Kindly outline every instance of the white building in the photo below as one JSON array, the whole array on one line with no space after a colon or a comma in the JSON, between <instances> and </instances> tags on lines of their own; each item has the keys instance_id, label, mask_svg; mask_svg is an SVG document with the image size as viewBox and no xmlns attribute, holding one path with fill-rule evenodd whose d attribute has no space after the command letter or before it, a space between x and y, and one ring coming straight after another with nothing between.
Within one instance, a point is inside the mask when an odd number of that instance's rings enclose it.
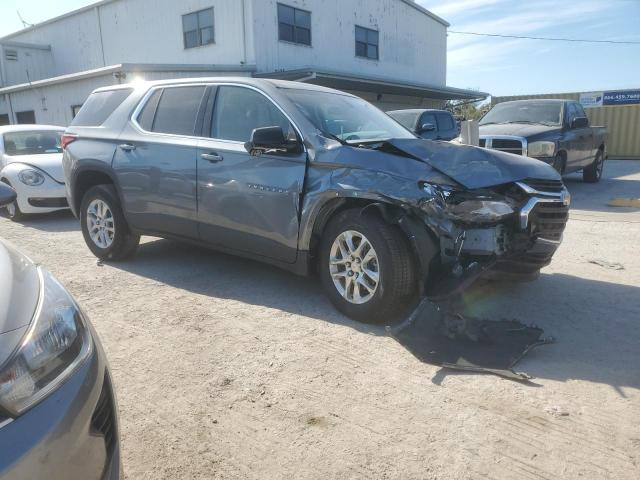
<instances>
[{"instance_id":1,"label":"white building","mask_svg":"<svg viewBox=\"0 0 640 480\"><path fill-rule=\"evenodd\" d=\"M299 80L349 91L370 100L384 109L440 105L446 99L470 99L487 96L479 92L446 87L446 47L448 23L410 0L104 0L97 3L0 38L0 123L45 123L67 125L92 90L99 87L133 80L226 75L255 76Z\"/></svg>"}]
</instances>

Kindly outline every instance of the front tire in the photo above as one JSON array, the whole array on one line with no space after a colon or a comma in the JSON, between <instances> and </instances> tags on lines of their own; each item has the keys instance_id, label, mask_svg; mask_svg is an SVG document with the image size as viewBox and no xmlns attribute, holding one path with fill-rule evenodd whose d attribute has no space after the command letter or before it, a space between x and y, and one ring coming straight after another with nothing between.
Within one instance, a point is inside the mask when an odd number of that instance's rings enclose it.
<instances>
[{"instance_id":1,"label":"front tire","mask_svg":"<svg viewBox=\"0 0 640 480\"><path fill-rule=\"evenodd\" d=\"M322 284L327 295L338 310L350 318L366 323L391 323L409 311L417 302L417 287L415 267L407 240L398 228L385 222L373 212L367 214L360 209L350 209L339 213L330 221L326 228L320 245L319 268Z\"/></svg>"},{"instance_id":2,"label":"front tire","mask_svg":"<svg viewBox=\"0 0 640 480\"><path fill-rule=\"evenodd\" d=\"M599 150L593 163L583 170L583 181L587 183L597 183L601 180L603 171L604 163L604 156L602 150Z\"/></svg>"},{"instance_id":3,"label":"front tire","mask_svg":"<svg viewBox=\"0 0 640 480\"><path fill-rule=\"evenodd\" d=\"M140 239L139 235L132 233L125 219L115 188L111 185L98 185L89 189L84 196L81 203L80 213L81 227L85 242L94 255L100 259L116 261L126 259L135 253Z\"/></svg>"},{"instance_id":4,"label":"front tire","mask_svg":"<svg viewBox=\"0 0 640 480\"><path fill-rule=\"evenodd\" d=\"M557 154L554 158L553 164L552 165L560 175L563 175L565 170L566 165L565 164L565 160L563 156L559 154Z\"/></svg>"}]
</instances>

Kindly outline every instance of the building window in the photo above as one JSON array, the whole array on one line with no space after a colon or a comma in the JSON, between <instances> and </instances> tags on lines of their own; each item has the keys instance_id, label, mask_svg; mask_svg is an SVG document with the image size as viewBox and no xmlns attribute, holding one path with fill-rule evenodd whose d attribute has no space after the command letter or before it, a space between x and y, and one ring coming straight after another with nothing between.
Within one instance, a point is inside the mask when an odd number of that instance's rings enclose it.
<instances>
[{"instance_id":1,"label":"building window","mask_svg":"<svg viewBox=\"0 0 640 480\"><path fill-rule=\"evenodd\" d=\"M7 114L0 114L0 126L10 125L9 115Z\"/></svg>"},{"instance_id":2,"label":"building window","mask_svg":"<svg viewBox=\"0 0 640 480\"><path fill-rule=\"evenodd\" d=\"M356 56L375 60L379 60L379 33L378 31L358 26L355 27L356 52Z\"/></svg>"},{"instance_id":3,"label":"building window","mask_svg":"<svg viewBox=\"0 0 640 480\"><path fill-rule=\"evenodd\" d=\"M83 105L72 105L71 107L72 115L72 119L74 119L77 115L82 106Z\"/></svg>"},{"instance_id":4,"label":"building window","mask_svg":"<svg viewBox=\"0 0 640 480\"><path fill-rule=\"evenodd\" d=\"M278 3L279 40L294 43L311 46L311 12L299 9Z\"/></svg>"},{"instance_id":5,"label":"building window","mask_svg":"<svg viewBox=\"0 0 640 480\"><path fill-rule=\"evenodd\" d=\"M18 52L15 50L5 50L5 56L6 60L13 61L17 61L18 59Z\"/></svg>"},{"instance_id":6,"label":"building window","mask_svg":"<svg viewBox=\"0 0 640 480\"><path fill-rule=\"evenodd\" d=\"M35 112L33 111L23 111L21 112L16 112L16 116L17 124L36 124Z\"/></svg>"},{"instance_id":7,"label":"building window","mask_svg":"<svg viewBox=\"0 0 640 480\"><path fill-rule=\"evenodd\" d=\"M186 15L182 15L184 47L186 49L208 45L214 43L214 12L213 7Z\"/></svg>"}]
</instances>

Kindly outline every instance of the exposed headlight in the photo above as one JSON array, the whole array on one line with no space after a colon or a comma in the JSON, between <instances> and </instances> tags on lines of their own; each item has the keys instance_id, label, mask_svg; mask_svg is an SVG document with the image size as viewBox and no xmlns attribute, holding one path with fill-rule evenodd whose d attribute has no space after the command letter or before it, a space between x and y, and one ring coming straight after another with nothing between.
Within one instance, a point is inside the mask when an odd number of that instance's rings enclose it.
<instances>
[{"instance_id":1,"label":"exposed headlight","mask_svg":"<svg viewBox=\"0 0 640 480\"><path fill-rule=\"evenodd\" d=\"M533 157L553 157L555 154L555 143L547 141L539 141L537 142L533 142L528 145L528 156Z\"/></svg>"},{"instance_id":2,"label":"exposed headlight","mask_svg":"<svg viewBox=\"0 0 640 480\"><path fill-rule=\"evenodd\" d=\"M21 182L29 186L38 186L44 183L46 177L36 170L32 169L27 169L19 172L18 176Z\"/></svg>"},{"instance_id":3,"label":"exposed headlight","mask_svg":"<svg viewBox=\"0 0 640 480\"><path fill-rule=\"evenodd\" d=\"M450 212L455 219L467 222L473 222L478 223L499 221L508 216L514 213L513 208L506 203L498 201L486 200L467 200L451 207Z\"/></svg>"},{"instance_id":4,"label":"exposed headlight","mask_svg":"<svg viewBox=\"0 0 640 480\"><path fill-rule=\"evenodd\" d=\"M89 355L93 347L89 330L78 307L67 291L49 272L40 267L39 272L41 280L40 300L28 332L16 352L0 369L0 406L14 416L18 416L41 401L64 382L81 364Z\"/></svg>"}]
</instances>

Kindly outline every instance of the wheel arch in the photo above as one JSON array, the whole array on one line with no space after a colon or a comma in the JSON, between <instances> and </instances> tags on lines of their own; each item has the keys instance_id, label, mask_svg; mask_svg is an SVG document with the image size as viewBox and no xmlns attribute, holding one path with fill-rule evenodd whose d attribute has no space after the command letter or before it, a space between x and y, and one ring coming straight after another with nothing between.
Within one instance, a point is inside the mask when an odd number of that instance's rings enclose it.
<instances>
[{"instance_id":1,"label":"wheel arch","mask_svg":"<svg viewBox=\"0 0 640 480\"><path fill-rule=\"evenodd\" d=\"M117 193L120 198L120 191L114 175L110 170L99 165L88 165L85 167L78 169L74 176L74 180L72 186L72 199L73 205L71 205L75 213L79 212L81 203L84 196L89 189L97 185L108 184L114 185Z\"/></svg>"},{"instance_id":2,"label":"wheel arch","mask_svg":"<svg viewBox=\"0 0 640 480\"><path fill-rule=\"evenodd\" d=\"M396 225L402 230L409 245L411 252L419 267L421 283L421 289L429 275L433 259L440 251L440 244L435 234L408 209L388 201L384 201L376 197L371 198L335 197L325 202L320 208L315 218L308 244L309 257L311 264L309 269L313 269L324 229L330 220L344 210L360 208L363 215L371 214L378 215L388 224Z\"/></svg>"}]
</instances>

